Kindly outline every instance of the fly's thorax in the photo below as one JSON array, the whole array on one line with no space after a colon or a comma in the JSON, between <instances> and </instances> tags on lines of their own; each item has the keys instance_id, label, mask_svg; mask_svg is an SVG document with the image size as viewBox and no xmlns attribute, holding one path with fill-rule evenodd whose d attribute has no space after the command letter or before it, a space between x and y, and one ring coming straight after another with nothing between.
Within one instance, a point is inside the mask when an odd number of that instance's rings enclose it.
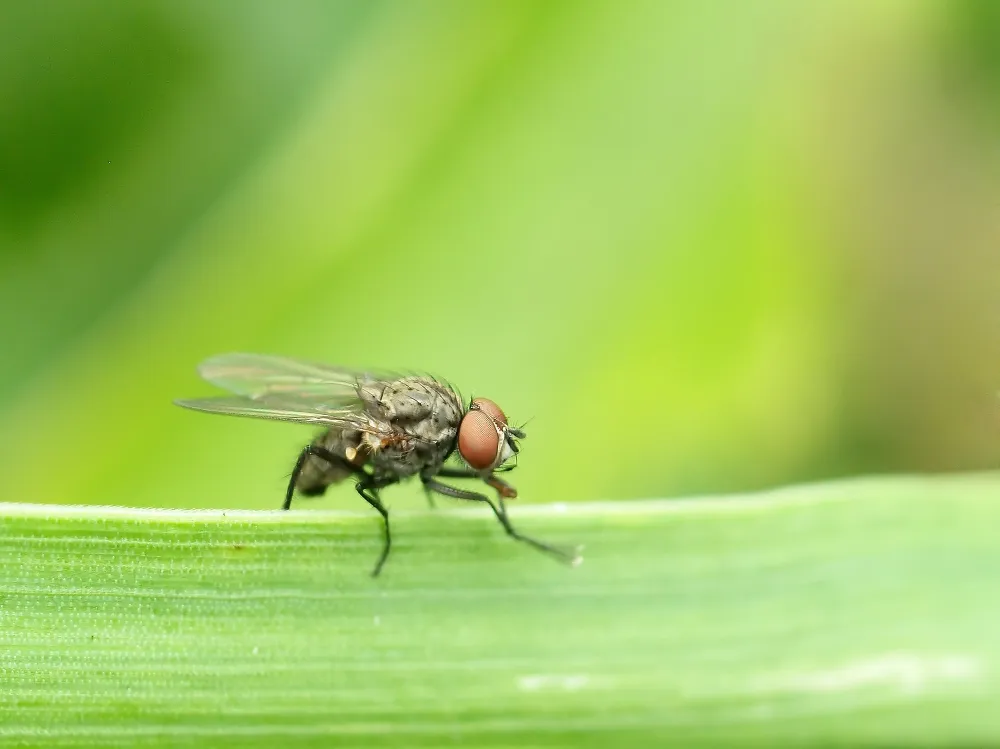
<instances>
[{"instance_id":1,"label":"fly's thorax","mask_svg":"<svg viewBox=\"0 0 1000 749\"><path fill-rule=\"evenodd\" d=\"M441 465L451 450L453 438L443 442L420 438L412 433L413 429L397 429L393 434L367 435L363 438L363 444L370 452L371 463L379 475L390 475L398 477L405 477L421 472L434 473Z\"/></svg>"},{"instance_id":2,"label":"fly's thorax","mask_svg":"<svg viewBox=\"0 0 1000 749\"><path fill-rule=\"evenodd\" d=\"M368 407L368 413L374 418L382 421L393 430L402 432L422 442L452 445L464 410L459 396L452 388L429 377L410 376L377 384L366 384L359 387L359 392Z\"/></svg>"},{"instance_id":3,"label":"fly's thorax","mask_svg":"<svg viewBox=\"0 0 1000 749\"><path fill-rule=\"evenodd\" d=\"M381 395L379 402L387 418L394 422L417 422L432 416L436 402L441 395L440 385L429 378L415 377L405 377L388 383Z\"/></svg>"},{"instance_id":4,"label":"fly's thorax","mask_svg":"<svg viewBox=\"0 0 1000 749\"><path fill-rule=\"evenodd\" d=\"M361 439L376 475L387 477L405 477L424 471L434 472L442 463L454 446L464 409L459 395L449 386L430 377L408 376L389 380L360 379L357 385L357 393L363 404L370 429Z\"/></svg>"},{"instance_id":5,"label":"fly's thorax","mask_svg":"<svg viewBox=\"0 0 1000 749\"><path fill-rule=\"evenodd\" d=\"M404 478L419 473L435 461L438 450L435 445L418 440L402 430L393 435L367 435L365 444L371 448L371 461L376 477Z\"/></svg>"},{"instance_id":6,"label":"fly's thorax","mask_svg":"<svg viewBox=\"0 0 1000 749\"><path fill-rule=\"evenodd\" d=\"M450 404L452 412L451 417L457 422L462 410L460 400L455 392L448 386L429 377L411 376L397 379L386 384L379 397L379 403L386 417L393 421L414 422L421 421L443 413Z\"/></svg>"}]
</instances>

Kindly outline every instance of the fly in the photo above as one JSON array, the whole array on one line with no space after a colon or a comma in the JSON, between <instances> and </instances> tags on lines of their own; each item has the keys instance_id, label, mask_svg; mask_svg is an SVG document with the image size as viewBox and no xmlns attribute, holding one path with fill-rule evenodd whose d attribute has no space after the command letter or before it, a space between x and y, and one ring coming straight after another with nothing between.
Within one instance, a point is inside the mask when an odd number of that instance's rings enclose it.
<instances>
[{"instance_id":1,"label":"fly","mask_svg":"<svg viewBox=\"0 0 1000 749\"><path fill-rule=\"evenodd\" d=\"M295 492L305 496L319 496L331 485L355 477L357 493L383 517L384 543L372 575L378 576L392 548L388 511L381 501L378 491L412 476L419 476L429 500L432 492L453 498L487 503L508 535L573 566L581 561L579 554L523 535L511 525L504 500L516 498L516 489L496 474L512 470L511 458L517 455L525 432L509 425L503 411L489 398L473 398L466 406L457 390L447 382L429 376L366 372L275 356L237 353L212 357L198 366L200 376L233 395L175 402L180 406L206 412L318 425L325 430L301 450L293 469L281 509L289 510ZM440 478L479 479L496 491L496 502L484 494L451 486ZM455 452L465 465L445 465Z\"/></svg>"}]
</instances>

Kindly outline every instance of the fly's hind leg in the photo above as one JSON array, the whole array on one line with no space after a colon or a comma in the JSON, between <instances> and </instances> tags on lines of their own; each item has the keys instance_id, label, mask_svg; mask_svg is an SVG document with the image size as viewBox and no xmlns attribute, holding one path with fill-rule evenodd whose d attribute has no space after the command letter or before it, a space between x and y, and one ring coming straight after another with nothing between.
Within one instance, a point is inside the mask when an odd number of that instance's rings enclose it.
<instances>
[{"instance_id":1,"label":"fly's hind leg","mask_svg":"<svg viewBox=\"0 0 1000 749\"><path fill-rule=\"evenodd\" d=\"M311 444L303 448L296 462L291 475L282 509L288 511L300 476L307 459L311 456L319 458L337 467L343 467L355 474L366 478L370 476L365 470L342 457L321 446Z\"/></svg>"},{"instance_id":2,"label":"fly's hind leg","mask_svg":"<svg viewBox=\"0 0 1000 749\"><path fill-rule=\"evenodd\" d=\"M486 495L471 491L461 489L440 482L433 478L427 477L422 477L423 484L428 489L443 495L458 499L483 502L489 505L494 514L509 536L552 556L558 560L574 566L578 565L582 559L577 550L569 551L522 534L513 527L508 517L502 496L496 504Z\"/></svg>"}]
</instances>

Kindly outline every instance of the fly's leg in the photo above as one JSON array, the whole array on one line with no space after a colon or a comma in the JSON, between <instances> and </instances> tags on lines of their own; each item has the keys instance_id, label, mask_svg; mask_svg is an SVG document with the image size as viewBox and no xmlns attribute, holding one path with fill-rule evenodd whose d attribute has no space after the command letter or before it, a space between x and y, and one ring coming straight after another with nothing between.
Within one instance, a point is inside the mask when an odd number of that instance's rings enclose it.
<instances>
[{"instance_id":1,"label":"fly's leg","mask_svg":"<svg viewBox=\"0 0 1000 749\"><path fill-rule=\"evenodd\" d=\"M389 554L391 547L391 535L388 515L388 511L380 501L377 493L378 489L396 482L396 479L386 480L376 480L373 476L367 475L356 486L357 492L374 508L382 515L384 527L384 542L383 549L371 574L372 578L378 576Z\"/></svg>"},{"instance_id":2,"label":"fly's leg","mask_svg":"<svg viewBox=\"0 0 1000 749\"><path fill-rule=\"evenodd\" d=\"M310 444L303 448L296 462L291 475L282 509L289 510L299 476L307 459L311 456L317 457L335 466L343 466L364 477L369 477L368 473L344 458L322 447Z\"/></svg>"},{"instance_id":3,"label":"fly's leg","mask_svg":"<svg viewBox=\"0 0 1000 749\"><path fill-rule=\"evenodd\" d=\"M307 458L313 456L320 458L336 466L345 466L362 478L356 486L357 492L374 508L379 512L383 519L385 538L382 552L372 572L373 577L378 576L388 556L391 545L391 537L387 510L380 501L377 495L377 490L396 482L396 479L386 480L378 480L362 468L322 447L310 444L303 449L298 458L292 472L282 509L289 510L299 475Z\"/></svg>"},{"instance_id":4,"label":"fly's leg","mask_svg":"<svg viewBox=\"0 0 1000 749\"><path fill-rule=\"evenodd\" d=\"M522 534L513 527L507 515L506 508L501 497L496 504L486 495L471 491L461 489L439 482L433 478L422 477L423 485L430 490L452 498L483 502L489 505L498 520L509 535L516 540L520 541L573 566L578 565L582 560L577 550L569 551L546 543Z\"/></svg>"},{"instance_id":5,"label":"fly's leg","mask_svg":"<svg viewBox=\"0 0 1000 749\"><path fill-rule=\"evenodd\" d=\"M485 477L481 473L469 469L444 467L438 470L437 476L456 478L473 478L482 480L497 491L498 495L503 498L517 498L517 492L515 488L507 482L493 474L497 472L505 472L513 469L513 466L498 468Z\"/></svg>"},{"instance_id":6,"label":"fly's leg","mask_svg":"<svg viewBox=\"0 0 1000 749\"><path fill-rule=\"evenodd\" d=\"M466 468L443 467L438 470L436 475L444 477L482 479L482 473ZM516 490L506 482L491 475L486 481L498 491L503 497L516 498ZM425 483L424 488L426 497L429 505L432 509L436 509L431 489ZM503 466L494 472L504 472L512 470L514 466Z\"/></svg>"},{"instance_id":7,"label":"fly's leg","mask_svg":"<svg viewBox=\"0 0 1000 749\"><path fill-rule=\"evenodd\" d=\"M450 467L444 466L437 471L436 475L440 476L456 478L480 478L482 474L471 469ZM505 473L513 470L516 466L512 464L504 465L494 469L491 473Z\"/></svg>"}]
</instances>

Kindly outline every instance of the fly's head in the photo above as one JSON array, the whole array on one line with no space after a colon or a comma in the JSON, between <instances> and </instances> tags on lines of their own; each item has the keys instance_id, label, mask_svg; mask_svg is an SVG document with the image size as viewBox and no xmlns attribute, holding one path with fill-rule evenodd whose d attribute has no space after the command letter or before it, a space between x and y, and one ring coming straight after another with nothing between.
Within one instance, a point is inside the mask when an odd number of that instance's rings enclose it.
<instances>
[{"instance_id":1,"label":"fly's head","mask_svg":"<svg viewBox=\"0 0 1000 749\"><path fill-rule=\"evenodd\" d=\"M475 398L461 421L458 432L458 451L467 464L475 470L485 474L491 473L519 452L518 440L525 437L524 431L508 425L505 414L493 401L483 398Z\"/></svg>"}]
</instances>

